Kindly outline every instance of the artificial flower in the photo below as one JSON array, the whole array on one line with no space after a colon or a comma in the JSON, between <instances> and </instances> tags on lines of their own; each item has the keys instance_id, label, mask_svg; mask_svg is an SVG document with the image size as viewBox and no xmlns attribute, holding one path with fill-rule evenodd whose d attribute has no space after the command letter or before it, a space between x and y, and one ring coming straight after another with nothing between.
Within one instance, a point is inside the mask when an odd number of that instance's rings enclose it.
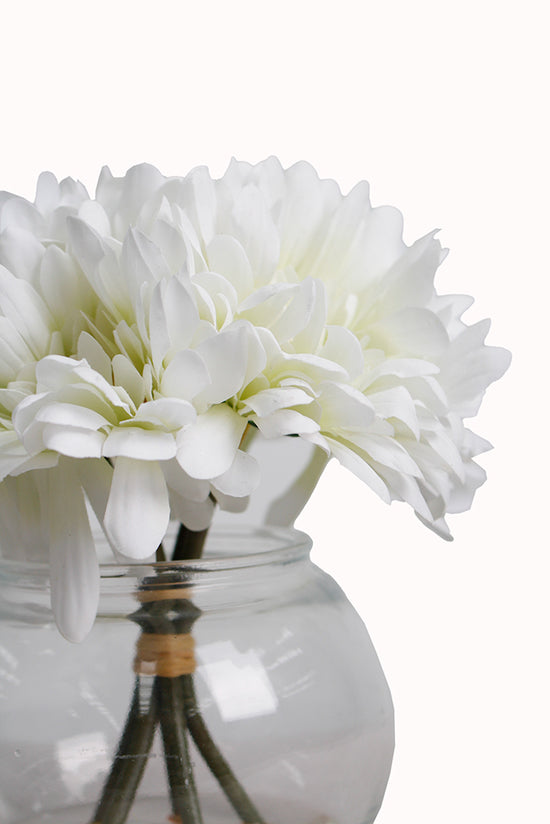
<instances>
[{"instance_id":1,"label":"artificial flower","mask_svg":"<svg viewBox=\"0 0 550 824\"><path fill-rule=\"evenodd\" d=\"M233 161L220 181L201 167L180 178L167 178L149 165L136 166L120 179L103 170L93 199L79 183L41 174L34 203L6 193L0 198L0 515L8 555L33 545L33 556L50 554L54 612L62 633L75 641L85 636L94 620L97 597L97 562L88 513L92 509L116 555L138 560L152 556L174 518L193 530L206 529L217 505L239 511L260 481L257 461L246 451L245 436L252 429L266 440L294 434L339 460L386 501L407 501L424 523L448 539L445 514L466 510L486 475L472 459L490 445L464 427L464 419L475 415L486 387L506 370L510 359L506 350L485 346L488 322L468 326L461 319L470 299L436 294L433 277L445 254L432 232L409 247L402 240L402 215L392 207L371 207L367 183L360 183L345 197L333 181L319 179L312 167L302 162L286 170L273 157L255 166ZM26 511L25 536L17 549L13 523L22 521Z\"/></svg>"}]
</instances>

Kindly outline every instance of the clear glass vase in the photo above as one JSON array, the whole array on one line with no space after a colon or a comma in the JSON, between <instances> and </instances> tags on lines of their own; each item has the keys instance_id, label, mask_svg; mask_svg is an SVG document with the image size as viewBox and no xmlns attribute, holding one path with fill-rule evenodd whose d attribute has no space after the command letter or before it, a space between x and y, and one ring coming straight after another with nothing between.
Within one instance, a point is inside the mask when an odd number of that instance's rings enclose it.
<instances>
[{"instance_id":1,"label":"clear glass vase","mask_svg":"<svg viewBox=\"0 0 550 824\"><path fill-rule=\"evenodd\" d=\"M379 810L388 778L393 750L393 712L390 694L376 654L363 623L333 580L310 562L310 539L296 530L273 527L247 529L240 526L211 533L203 559L183 563L103 565L98 619L86 641L71 645L58 634L50 610L47 566L0 560L0 820L3 824L42 823L161 824L168 822L218 824L244 821L250 824L371 824Z\"/></svg>"}]
</instances>

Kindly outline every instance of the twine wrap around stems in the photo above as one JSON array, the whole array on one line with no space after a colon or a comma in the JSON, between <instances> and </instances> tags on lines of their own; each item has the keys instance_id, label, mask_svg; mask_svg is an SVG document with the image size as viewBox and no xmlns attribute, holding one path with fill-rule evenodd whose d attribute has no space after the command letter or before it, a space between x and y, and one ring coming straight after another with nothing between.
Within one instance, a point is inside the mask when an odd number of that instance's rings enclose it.
<instances>
[{"instance_id":1,"label":"twine wrap around stems","mask_svg":"<svg viewBox=\"0 0 550 824\"><path fill-rule=\"evenodd\" d=\"M150 633L142 633L136 644L136 656L134 660L134 673L141 675L159 676L165 678L176 678L182 675L189 675L195 671L196 663L194 656L195 641L190 634L184 633L169 635Z\"/></svg>"}]
</instances>

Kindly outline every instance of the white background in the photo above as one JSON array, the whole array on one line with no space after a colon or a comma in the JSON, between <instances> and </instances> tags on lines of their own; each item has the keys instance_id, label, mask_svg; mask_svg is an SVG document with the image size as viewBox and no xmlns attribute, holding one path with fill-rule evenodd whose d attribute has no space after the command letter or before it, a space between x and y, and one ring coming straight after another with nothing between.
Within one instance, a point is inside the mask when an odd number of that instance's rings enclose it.
<instances>
[{"instance_id":1,"label":"white background","mask_svg":"<svg viewBox=\"0 0 550 824\"><path fill-rule=\"evenodd\" d=\"M317 561L338 579L368 624L392 689L396 709L397 745L392 778L377 824L549 824L550 808L547 784L550 763L548 597L548 283L549 165L547 26L543 22L543 3L510 1L296 2L167 2L30 2L2 4L0 63L0 187L31 197L40 170L78 177L91 189L104 162L118 175L140 160L152 162L166 174L184 174L196 164L207 164L215 176L223 173L231 155L254 162L276 153L286 166L304 157L347 190L360 178L370 179L373 204L391 203L403 210L407 243L434 228L452 252L439 272L438 291L471 293L477 300L466 319L494 318L489 342L512 349L514 361L505 379L491 388L473 429L493 442L495 449L481 460L490 475L470 512L453 519L454 544L446 544L423 528L403 505L385 506L343 470L331 465L298 524L315 538Z\"/></svg>"}]
</instances>

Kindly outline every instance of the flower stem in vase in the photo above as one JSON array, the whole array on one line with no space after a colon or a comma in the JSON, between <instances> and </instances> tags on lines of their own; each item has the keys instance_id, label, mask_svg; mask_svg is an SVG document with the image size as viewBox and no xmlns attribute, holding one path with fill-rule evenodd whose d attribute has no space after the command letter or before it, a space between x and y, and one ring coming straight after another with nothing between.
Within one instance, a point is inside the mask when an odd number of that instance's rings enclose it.
<instances>
[{"instance_id":1,"label":"flower stem in vase","mask_svg":"<svg viewBox=\"0 0 550 824\"><path fill-rule=\"evenodd\" d=\"M208 532L208 528L198 531L193 531L187 528L185 525L181 524L178 533L173 552L172 559L174 561L188 560L197 559L201 557Z\"/></svg>"},{"instance_id":2,"label":"flower stem in vase","mask_svg":"<svg viewBox=\"0 0 550 824\"><path fill-rule=\"evenodd\" d=\"M184 824L203 824L195 783L183 710L181 692L177 678L156 677L156 683L159 705L160 724L164 748L165 762L169 783L173 814Z\"/></svg>"},{"instance_id":3,"label":"flower stem in vase","mask_svg":"<svg viewBox=\"0 0 550 824\"><path fill-rule=\"evenodd\" d=\"M145 677L137 676L132 701L116 755L93 818L94 824L123 824L127 818L143 773L152 744L157 718L157 697L153 688L153 679Z\"/></svg>"},{"instance_id":4,"label":"flower stem in vase","mask_svg":"<svg viewBox=\"0 0 550 824\"><path fill-rule=\"evenodd\" d=\"M192 627L202 612L192 601L188 573L177 566L168 566L155 574L144 579L137 594L140 606L130 617L142 630L137 642L134 669L136 676L134 695L120 743L93 819L93 824L124 824L134 801L152 743L157 723L160 727L172 810L172 819L180 824L203 824L198 791L195 782L190 746L192 740L241 821L247 824L264 824L264 821L214 741L199 710L194 685L195 660ZM175 560L201 557L207 531L193 532L182 526L176 542Z\"/></svg>"},{"instance_id":5,"label":"flower stem in vase","mask_svg":"<svg viewBox=\"0 0 550 824\"><path fill-rule=\"evenodd\" d=\"M202 824L202 818L195 784L179 678L182 674L193 672L195 668L194 649L194 639L190 633L194 623L200 615L200 611L190 600L186 574L180 570L169 569L144 581L142 590L138 596L142 603L141 607L133 616L133 620L142 627L142 633L137 643L136 667L138 671L146 671L155 675L155 691L173 816L182 824Z\"/></svg>"},{"instance_id":6,"label":"flower stem in vase","mask_svg":"<svg viewBox=\"0 0 550 824\"><path fill-rule=\"evenodd\" d=\"M200 753L242 822L248 822L252 824L264 824L264 820L235 776L230 766L216 745L199 710L195 693L193 675L181 675L181 687L184 703L184 710L189 731Z\"/></svg>"}]
</instances>

